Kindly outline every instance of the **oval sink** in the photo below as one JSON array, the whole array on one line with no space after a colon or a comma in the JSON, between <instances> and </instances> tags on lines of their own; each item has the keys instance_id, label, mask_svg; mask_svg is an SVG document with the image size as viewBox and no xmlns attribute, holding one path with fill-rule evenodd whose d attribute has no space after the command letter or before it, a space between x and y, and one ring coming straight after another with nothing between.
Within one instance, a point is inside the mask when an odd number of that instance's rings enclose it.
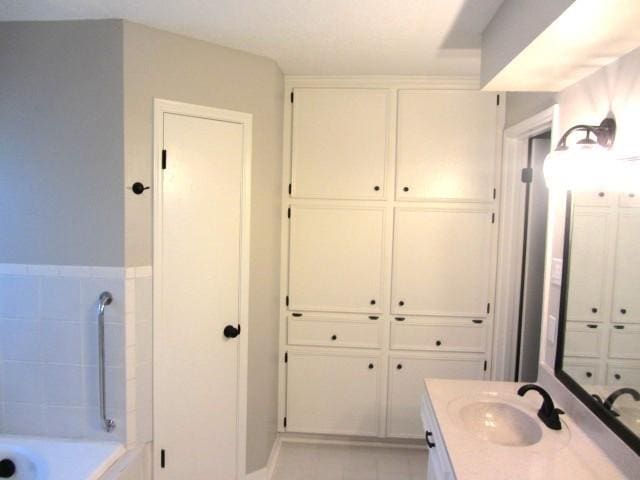
<instances>
[{"instance_id":1,"label":"oval sink","mask_svg":"<svg viewBox=\"0 0 640 480\"><path fill-rule=\"evenodd\" d=\"M465 429L486 441L507 446L528 446L539 442L542 437L542 429L539 421L514 406L498 401L475 401L462 406L458 412L461 422Z\"/></svg>"}]
</instances>

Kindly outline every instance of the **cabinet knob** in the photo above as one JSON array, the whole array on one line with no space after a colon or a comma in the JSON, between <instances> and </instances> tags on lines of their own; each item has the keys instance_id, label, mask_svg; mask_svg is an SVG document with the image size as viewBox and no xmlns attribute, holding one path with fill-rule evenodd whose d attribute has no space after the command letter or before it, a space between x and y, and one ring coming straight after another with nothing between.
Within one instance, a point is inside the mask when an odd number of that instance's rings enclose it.
<instances>
[{"instance_id":1,"label":"cabinet knob","mask_svg":"<svg viewBox=\"0 0 640 480\"><path fill-rule=\"evenodd\" d=\"M441 346L442 342L439 340L438 340L435 342L436 346Z\"/></svg>"},{"instance_id":2,"label":"cabinet knob","mask_svg":"<svg viewBox=\"0 0 640 480\"><path fill-rule=\"evenodd\" d=\"M403 191L406 192L408 192L409 191L409 187L405 186L404 188L403 186Z\"/></svg>"},{"instance_id":3,"label":"cabinet knob","mask_svg":"<svg viewBox=\"0 0 640 480\"><path fill-rule=\"evenodd\" d=\"M603 192L599 192L598 195L600 197L604 197L605 195L605 193Z\"/></svg>"},{"instance_id":4,"label":"cabinet knob","mask_svg":"<svg viewBox=\"0 0 640 480\"><path fill-rule=\"evenodd\" d=\"M631 198L634 198L635 196L635 194L634 193L630 193L627 195Z\"/></svg>"},{"instance_id":5,"label":"cabinet knob","mask_svg":"<svg viewBox=\"0 0 640 480\"><path fill-rule=\"evenodd\" d=\"M627 311L625 308L621 308L620 311L620 313L624 315L625 313L626 315Z\"/></svg>"},{"instance_id":6,"label":"cabinet knob","mask_svg":"<svg viewBox=\"0 0 640 480\"><path fill-rule=\"evenodd\" d=\"M588 371L586 373L587 378L591 378L592 377L592 373Z\"/></svg>"},{"instance_id":7,"label":"cabinet knob","mask_svg":"<svg viewBox=\"0 0 640 480\"><path fill-rule=\"evenodd\" d=\"M402 300L401 299L398 303L399 306L404 306L405 302Z\"/></svg>"},{"instance_id":8,"label":"cabinet knob","mask_svg":"<svg viewBox=\"0 0 640 480\"><path fill-rule=\"evenodd\" d=\"M331 340L337 340L337 334L336 336L335 334L331 336Z\"/></svg>"},{"instance_id":9,"label":"cabinet knob","mask_svg":"<svg viewBox=\"0 0 640 480\"><path fill-rule=\"evenodd\" d=\"M615 375L614 373L614 377L616 380L620 380L621 379L621 375L616 373Z\"/></svg>"},{"instance_id":10,"label":"cabinet knob","mask_svg":"<svg viewBox=\"0 0 640 480\"><path fill-rule=\"evenodd\" d=\"M374 190L377 191L379 191L380 190L380 186L376 185L375 187L374 185Z\"/></svg>"},{"instance_id":11,"label":"cabinet knob","mask_svg":"<svg viewBox=\"0 0 640 480\"><path fill-rule=\"evenodd\" d=\"M373 369L374 367L373 363L369 363L368 367L369 369Z\"/></svg>"},{"instance_id":12,"label":"cabinet knob","mask_svg":"<svg viewBox=\"0 0 640 480\"><path fill-rule=\"evenodd\" d=\"M400 370L403 368L402 364L397 364L397 369Z\"/></svg>"},{"instance_id":13,"label":"cabinet knob","mask_svg":"<svg viewBox=\"0 0 640 480\"><path fill-rule=\"evenodd\" d=\"M598 308L594 307L591 309L592 313L596 313L598 312Z\"/></svg>"},{"instance_id":14,"label":"cabinet knob","mask_svg":"<svg viewBox=\"0 0 640 480\"><path fill-rule=\"evenodd\" d=\"M373 298L370 302L371 305L375 305L376 304L376 300L374 299Z\"/></svg>"}]
</instances>

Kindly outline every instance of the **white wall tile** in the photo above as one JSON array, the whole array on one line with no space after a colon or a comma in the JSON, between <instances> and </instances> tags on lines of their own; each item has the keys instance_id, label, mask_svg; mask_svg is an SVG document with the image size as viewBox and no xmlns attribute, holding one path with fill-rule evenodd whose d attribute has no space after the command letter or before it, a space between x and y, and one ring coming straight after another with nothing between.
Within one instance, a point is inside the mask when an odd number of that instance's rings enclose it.
<instances>
[{"instance_id":1,"label":"white wall tile","mask_svg":"<svg viewBox=\"0 0 640 480\"><path fill-rule=\"evenodd\" d=\"M41 323L40 329L43 360L48 363L76 365L81 365L83 360L83 337L85 324L77 322L53 321L46 321Z\"/></svg>"},{"instance_id":2,"label":"white wall tile","mask_svg":"<svg viewBox=\"0 0 640 480\"><path fill-rule=\"evenodd\" d=\"M73 365L62 365L48 364L43 366L43 384L44 400L47 405L64 406L83 406L84 394L82 371L82 367Z\"/></svg>"},{"instance_id":3,"label":"white wall tile","mask_svg":"<svg viewBox=\"0 0 640 480\"><path fill-rule=\"evenodd\" d=\"M42 291L40 307L43 319L65 320L72 321L82 321L87 306L85 294L84 290L85 286L85 281L81 278L53 276L51 277L42 277L41 281Z\"/></svg>"},{"instance_id":4,"label":"white wall tile","mask_svg":"<svg viewBox=\"0 0 640 480\"><path fill-rule=\"evenodd\" d=\"M21 319L0 319L0 350L2 353L1 359L8 360L26 361L37 362L42 360L42 344L40 334L41 322L35 320Z\"/></svg>"},{"instance_id":5,"label":"white wall tile","mask_svg":"<svg viewBox=\"0 0 640 480\"><path fill-rule=\"evenodd\" d=\"M0 317L11 318L25 318L34 319L38 317L39 293L40 277L16 275L0 275Z\"/></svg>"},{"instance_id":6,"label":"white wall tile","mask_svg":"<svg viewBox=\"0 0 640 480\"><path fill-rule=\"evenodd\" d=\"M4 402L12 402L39 403L43 402L42 373L43 364L38 363L3 361L3 383L2 388Z\"/></svg>"},{"instance_id":7,"label":"white wall tile","mask_svg":"<svg viewBox=\"0 0 640 480\"><path fill-rule=\"evenodd\" d=\"M4 410L5 412L5 420L4 431L10 434L33 435L42 435L45 433L43 407L39 404L23 403L5 402Z\"/></svg>"}]
</instances>

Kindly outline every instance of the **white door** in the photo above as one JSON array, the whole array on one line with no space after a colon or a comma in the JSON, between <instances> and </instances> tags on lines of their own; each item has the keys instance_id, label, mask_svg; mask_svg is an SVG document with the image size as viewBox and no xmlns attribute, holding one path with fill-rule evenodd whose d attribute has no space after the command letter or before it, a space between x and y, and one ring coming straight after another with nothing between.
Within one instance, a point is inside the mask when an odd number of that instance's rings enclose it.
<instances>
[{"instance_id":1,"label":"white door","mask_svg":"<svg viewBox=\"0 0 640 480\"><path fill-rule=\"evenodd\" d=\"M392 313L399 314L475 317L482 318L488 314L489 284L492 274L492 254L491 250L492 212L487 210L447 210L398 208L395 214L392 292Z\"/></svg>"},{"instance_id":2,"label":"white door","mask_svg":"<svg viewBox=\"0 0 640 480\"><path fill-rule=\"evenodd\" d=\"M498 123L496 94L476 91L437 91L401 90L398 95L397 173L396 194L398 200L456 201L469 202L492 202L497 161L496 154L496 140L498 132Z\"/></svg>"},{"instance_id":3,"label":"white door","mask_svg":"<svg viewBox=\"0 0 640 480\"><path fill-rule=\"evenodd\" d=\"M156 104L157 147L166 151L166 169L157 170L154 260L155 341L154 376L154 478L199 480L244 478L244 418L246 406L245 389L246 302L248 218L248 163L251 128L249 115L235 114L245 122L224 119L234 113L194 107L178 114L170 105L163 107ZM233 338L234 330L241 326L241 335Z\"/></svg>"},{"instance_id":4,"label":"white door","mask_svg":"<svg viewBox=\"0 0 640 480\"><path fill-rule=\"evenodd\" d=\"M295 198L366 199L382 199L384 194L385 172L388 154L388 139L389 95L386 89L323 88L295 88L294 93L292 135L291 194Z\"/></svg>"},{"instance_id":5,"label":"white door","mask_svg":"<svg viewBox=\"0 0 640 480\"><path fill-rule=\"evenodd\" d=\"M293 310L380 313L382 306L382 287L384 240L384 208L357 207L351 208L343 207L301 206L297 205L290 208L290 223L289 308Z\"/></svg>"},{"instance_id":6,"label":"white door","mask_svg":"<svg viewBox=\"0 0 640 480\"><path fill-rule=\"evenodd\" d=\"M467 355L459 354L422 356L402 354L392 354L389 361L389 378L388 401L387 433L389 437L412 438L424 438L424 432L420 420L420 400L425 391L424 378L433 378L464 379L483 380L485 372L485 355Z\"/></svg>"},{"instance_id":7,"label":"white door","mask_svg":"<svg viewBox=\"0 0 640 480\"><path fill-rule=\"evenodd\" d=\"M363 353L339 349L328 350L324 349L295 350L289 349L287 356L287 376L286 431L291 432L358 435L367 436L378 436L379 416L379 390L381 370L381 360L378 352Z\"/></svg>"}]
</instances>

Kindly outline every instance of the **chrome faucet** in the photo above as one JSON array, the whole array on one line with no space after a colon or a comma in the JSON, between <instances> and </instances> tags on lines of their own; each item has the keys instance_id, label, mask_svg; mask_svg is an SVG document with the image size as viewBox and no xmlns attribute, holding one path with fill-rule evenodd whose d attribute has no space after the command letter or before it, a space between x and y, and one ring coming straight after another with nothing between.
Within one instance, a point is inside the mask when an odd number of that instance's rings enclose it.
<instances>
[{"instance_id":1,"label":"chrome faucet","mask_svg":"<svg viewBox=\"0 0 640 480\"><path fill-rule=\"evenodd\" d=\"M636 390L632 388L624 387L626 388L621 388L611 393L603 403L605 409L609 410L614 416L619 416L619 414L613 410L613 405L616 400L620 396L624 394L628 394L632 396L635 401L640 401L640 393Z\"/></svg>"},{"instance_id":2,"label":"chrome faucet","mask_svg":"<svg viewBox=\"0 0 640 480\"><path fill-rule=\"evenodd\" d=\"M519 388L517 392L518 396L524 396L528 391L533 390L539 393L543 399L543 404L538 412L538 416L547 427L554 430L561 430L561 423L559 418L559 414L565 414L562 410L555 408L552 398L542 387L534 384L528 384Z\"/></svg>"}]
</instances>

